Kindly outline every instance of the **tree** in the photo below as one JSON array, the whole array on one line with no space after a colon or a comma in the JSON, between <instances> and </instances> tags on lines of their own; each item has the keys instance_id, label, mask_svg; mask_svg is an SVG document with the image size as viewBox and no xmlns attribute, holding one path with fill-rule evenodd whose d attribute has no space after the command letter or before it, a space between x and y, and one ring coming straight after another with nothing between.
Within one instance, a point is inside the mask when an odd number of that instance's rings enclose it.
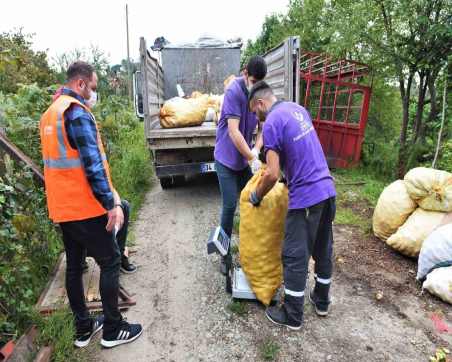
<instances>
[{"instance_id":1,"label":"tree","mask_svg":"<svg viewBox=\"0 0 452 362\"><path fill-rule=\"evenodd\" d=\"M13 32L5 32L0 35L0 92L9 93L16 93L20 84L29 84L36 83L40 86L45 87L53 84L56 80L56 74L50 67L47 60L47 56L45 52L41 51L34 52L31 48L31 42L32 36L28 34L24 34L21 30Z\"/></svg>"},{"instance_id":2,"label":"tree","mask_svg":"<svg viewBox=\"0 0 452 362\"><path fill-rule=\"evenodd\" d=\"M396 82L398 85L402 108L401 124L399 136L398 173L401 178L404 174L409 160L415 156L416 145L426 141L426 131L438 117L439 109L439 101L436 94L438 76L445 65L452 46L451 5L450 0L380 0L362 1L336 1L330 9L332 22L329 30L331 43L327 48L333 51L345 53L348 51L357 54L372 65L378 76L385 78L388 83Z\"/></svg>"},{"instance_id":3,"label":"tree","mask_svg":"<svg viewBox=\"0 0 452 362\"><path fill-rule=\"evenodd\" d=\"M88 48L76 48L69 52L58 55L53 59L53 61L57 69L59 82L63 84L66 80L66 70L74 61L83 60L93 65L98 76L98 92L102 98L112 95L127 95L129 85L127 79L128 79L127 66L127 60L122 60L121 64L110 66L107 55L98 46L92 45ZM131 63L132 72L136 70L136 65Z\"/></svg>"},{"instance_id":4,"label":"tree","mask_svg":"<svg viewBox=\"0 0 452 362\"><path fill-rule=\"evenodd\" d=\"M262 31L255 41L249 40L247 44L246 48L243 54L241 62L243 67L251 56L265 53L266 51L270 49L279 42L282 37L283 27L280 19L280 15L274 14L265 17L264 23L262 27Z\"/></svg>"},{"instance_id":5,"label":"tree","mask_svg":"<svg viewBox=\"0 0 452 362\"><path fill-rule=\"evenodd\" d=\"M418 163L420 154L426 155L425 149L429 148L427 157L433 157L434 149L431 143L440 124L440 100L436 91L442 79L451 74L452 22L452 0L335 0L331 1L317 0L291 0L286 14L273 15L266 18L261 33L255 41L249 42L244 57L264 52L289 35L299 35L301 42L301 48L305 50L326 52L338 57L352 58L369 64L373 71L374 85L379 85L370 104L381 106L388 94L392 94L395 85L398 89L401 112L398 103L390 102L393 108L391 112L373 112L371 107L369 127L392 129L394 125L398 125L398 138L394 145L398 147L397 164L398 175L403 176L408 166ZM370 118L380 113L383 118L379 120ZM371 134L378 135L378 131Z\"/></svg>"}]
</instances>

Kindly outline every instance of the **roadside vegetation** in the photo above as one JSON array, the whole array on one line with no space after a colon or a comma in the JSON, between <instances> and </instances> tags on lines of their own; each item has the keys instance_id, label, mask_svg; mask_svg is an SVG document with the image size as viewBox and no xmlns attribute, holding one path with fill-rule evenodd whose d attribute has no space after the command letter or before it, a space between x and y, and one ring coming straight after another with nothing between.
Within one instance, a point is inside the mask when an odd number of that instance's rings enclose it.
<instances>
[{"instance_id":1,"label":"roadside vegetation","mask_svg":"<svg viewBox=\"0 0 452 362\"><path fill-rule=\"evenodd\" d=\"M77 50L59 57L53 62L57 65L51 67L44 53L31 50L31 38L20 31L0 34L0 126L10 140L42 168L39 132L39 121L41 115L51 103L53 94L64 81L64 69L75 59L83 59L93 63L99 76L99 87L100 101L94 110L101 132L112 172L113 182L120 195L131 203L133 221L151 182L151 170L148 152L145 143L143 123L139 121L127 96L126 82L124 69L119 66L111 67L102 52L96 48ZM40 345L52 343L54 347L53 361L80 361L84 357L73 349L72 317L66 307L49 317L43 317L36 313L33 308L48 279L63 248L60 234L48 219L43 187L33 179L31 171L11 159L0 151L0 219L2 227L0 233L0 347L9 340L18 338L32 324L37 324L40 332L38 339Z\"/></svg>"}]
</instances>

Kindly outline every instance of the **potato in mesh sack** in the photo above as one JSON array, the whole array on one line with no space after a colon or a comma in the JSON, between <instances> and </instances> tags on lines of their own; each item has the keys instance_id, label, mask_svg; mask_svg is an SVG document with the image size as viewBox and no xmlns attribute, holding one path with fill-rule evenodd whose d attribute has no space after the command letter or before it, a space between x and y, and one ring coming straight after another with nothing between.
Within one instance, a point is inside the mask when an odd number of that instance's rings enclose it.
<instances>
[{"instance_id":1,"label":"potato in mesh sack","mask_svg":"<svg viewBox=\"0 0 452 362\"><path fill-rule=\"evenodd\" d=\"M419 206L426 210L436 211L451 212L452 210L452 174L448 172L424 167L419 167L411 169L405 176L404 180L409 194L412 199L416 201Z\"/></svg>"},{"instance_id":2,"label":"potato in mesh sack","mask_svg":"<svg viewBox=\"0 0 452 362\"><path fill-rule=\"evenodd\" d=\"M205 120L208 107L208 95L203 95L196 98L191 98L187 99L176 97L166 101L160 111L160 123L163 128L173 128L193 126L200 126Z\"/></svg>"},{"instance_id":3,"label":"potato in mesh sack","mask_svg":"<svg viewBox=\"0 0 452 362\"><path fill-rule=\"evenodd\" d=\"M249 201L250 194L256 187L261 179L264 168L257 172L243 190L240 197L240 238L239 249L241 265L251 287L256 296L264 305L268 305L282 283L282 267L281 254L285 222L288 206L288 188L282 183L278 182L262 201L259 207L254 207Z\"/></svg>"}]
</instances>

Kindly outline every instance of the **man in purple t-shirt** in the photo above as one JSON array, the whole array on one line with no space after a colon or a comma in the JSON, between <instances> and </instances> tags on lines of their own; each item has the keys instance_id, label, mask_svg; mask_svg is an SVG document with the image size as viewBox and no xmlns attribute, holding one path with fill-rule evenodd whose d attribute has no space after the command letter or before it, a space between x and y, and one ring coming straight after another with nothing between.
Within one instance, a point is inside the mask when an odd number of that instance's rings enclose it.
<instances>
[{"instance_id":1,"label":"man in purple t-shirt","mask_svg":"<svg viewBox=\"0 0 452 362\"><path fill-rule=\"evenodd\" d=\"M248 97L249 91L254 83L264 78L267 71L265 60L259 56L255 56L250 59L242 76L235 79L226 89L216 136L216 142L214 154L216 171L218 176L222 200L221 226L228 236L231 238L234 214L236 209L238 196L244 187L252 176L252 169L254 172L261 166L258 157L262 144L262 138L259 134L254 148L252 148L252 137L258 123L256 115L249 110ZM222 260L220 271L224 274L226 273L226 261L230 259L230 254Z\"/></svg>"},{"instance_id":2,"label":"man in purple t-shirt","mask_svg":"<svg viewBox=\"0 0 452 362\"><path fill-rule=\"evenodd\" d=\"M317 315L327 316L330 302L329 291L332 275L332 246L333 242L332 225L335 215L335 199L336 193L333 179L331 175L320 143L307 110L296 103L277 101L269 85L263 81L255 84L250 92L249 98L251 110L255 111L260 121L265 122L263 128L263 140L266 156L267 168L256 190L251 193L250 201L256 208L280 178L281 169L283 170L289 190L289 201L282 255L285 293L284 304L280 307L269 307L266 312L267 318L275 324L286 326L294 330L302 328L303 316L304 293L308 271L308 264L311 254L315 262L315 288L309 293L310 301L314 304Z\"/></svg>"}]
</instances>

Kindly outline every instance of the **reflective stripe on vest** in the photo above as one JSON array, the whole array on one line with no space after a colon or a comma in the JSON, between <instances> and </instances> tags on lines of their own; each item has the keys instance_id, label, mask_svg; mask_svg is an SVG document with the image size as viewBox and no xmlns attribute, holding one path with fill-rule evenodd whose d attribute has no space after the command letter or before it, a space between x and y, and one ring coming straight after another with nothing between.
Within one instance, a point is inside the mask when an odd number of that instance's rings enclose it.
<instances>
[{"instance_id":1,"label":"reflective stripe on vest","mask_svg":"<svg viewBox=\"0 0 452 362\"><path fill-rule=\"evenodd\" d=\"M44 164L44 166L50 169L65 169L78 168L82 166L81 162L79 158L75 159L61 158L57 159L47 159L43 160ZM106 156L105 154L101 154L101 159L102 161L106 161Z\"/></svg>"},{"instance_id":2,"label":"reflective stripe on vest","mask_svg":"<svg viewBox=\"0 0 452 362\"><path fill-rule=\"evenodd\" d=\"M58 149L60 154L60 158L56 159L48 158L43 160L44 166L50 169L65 169L78 168L82 167L82 164L80 158L67 158L67 150L66 146L64 142L63 127L63 113L58 111L57 118L57 123L56 125L57 131ZM101 162L106 161L106 155L99 150L101 154Z\"/></svg>"},{"instance_id":3,"label":"reflective stripe on vest","mask_svg":"<svg viewBox=\"0 0 452 362\"><path fill-rule=\"evenodd\" d=\"M63 125L62 118L63 114L62 112L58 112L57 119L57 132L58 146L60 154L60 158L62 159L66 159L67 155L67 151L64 142L63 130L62 129Z\"/></svg>"}]
</instances>

